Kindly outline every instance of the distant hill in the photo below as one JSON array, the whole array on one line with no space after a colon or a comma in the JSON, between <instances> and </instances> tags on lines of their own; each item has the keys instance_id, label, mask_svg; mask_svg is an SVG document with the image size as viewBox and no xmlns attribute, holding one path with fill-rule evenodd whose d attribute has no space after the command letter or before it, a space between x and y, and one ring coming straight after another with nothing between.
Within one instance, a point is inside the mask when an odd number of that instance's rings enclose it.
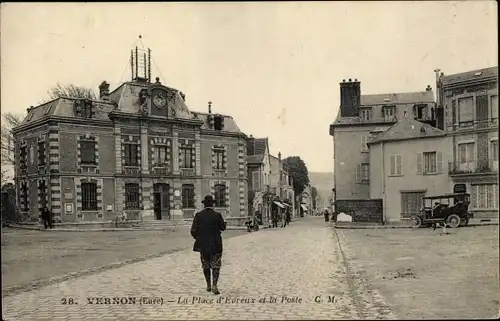
<instances>
[{"instance_id":1,"label":"distant hill","mask_svg":"<svg viewBox=\"0 0 500 321\"><path fill-rule=\"evenodd\" d=\"M316 187L321 198L323 203L322 206L326 206L328 203L328 201L332 194L332 188L334 187L333 174L332 172L309 172L310 185Z\"/></svg>"}]
</instances>

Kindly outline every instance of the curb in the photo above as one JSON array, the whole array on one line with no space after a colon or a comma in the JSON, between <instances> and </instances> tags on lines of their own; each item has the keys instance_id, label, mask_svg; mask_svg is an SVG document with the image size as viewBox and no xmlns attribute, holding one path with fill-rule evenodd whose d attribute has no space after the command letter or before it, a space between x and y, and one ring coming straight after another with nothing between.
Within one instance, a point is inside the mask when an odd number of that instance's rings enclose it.
<instances>
[{"instance_id":1,"label":"curb","mask_svg":"<svg viewBox=\"0 0 500 321\"><path fill-rule=\"evenodd\" d=\"M144 227L122 228L94 228L96 229L59 228L49 229L47 230L41 227L31 227L12 225L7 225L6 228L18 229L38 231L66 232L107 232L130 231L168 231L173 232L178 231L178 227L185 228L190 228L190 225L180 225L160 227L150 227L142 228ZM246 227L227 227L226 231L227 230L246 230Z\"/></svg>"},{"instance_id":2,"label":"curb","mask_svg":"<svg viewBox=\"0 0 500 321\"><path fill-rule=\"evenodd\" d=\"M410 229L414 229L410 226L332 226L336 229L405 229L403 228ZM497 226L500 224L498 223L486 223L480 224L470 224L466 226L460 226L460 228L474 227L483 226Z\"/></svg>"},{"instance_id":3,"label":"curb","mask_svg":"<svg viewBox=\"0 0 500 321\"><path fill-rule=\"evenodd\" d=\"M30 291L79 277L87 276L131 264L145 261L151 259L156 258L176 252L182 251L190 248L191 244L187 246L177 248L162 252L128 260L109 264L97 267L85 269L77 272L73 272L50 278L33 281L24 285L13 286L2 289L2 296L4 297Z\"/></svg>"}]
</instances>

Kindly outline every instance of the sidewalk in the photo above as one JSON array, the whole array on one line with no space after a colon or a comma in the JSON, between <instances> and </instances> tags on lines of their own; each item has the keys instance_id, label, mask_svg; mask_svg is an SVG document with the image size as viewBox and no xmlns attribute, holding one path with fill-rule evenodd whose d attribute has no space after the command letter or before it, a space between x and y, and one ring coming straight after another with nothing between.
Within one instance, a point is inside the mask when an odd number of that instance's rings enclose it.
<instances>
[{"instance_id":1,"label":"sidewalk","mask_svg":"<svg viewBox=\"0 0 500 321\"><path fill-rule=\"evenodd\" d=\"M183 225L161 226L156 227L154 226L148 226L144 227L140 226L134 227L108 227L104 228L100 227L89 228L71 227L60 227L56 224L54 224L54 229L46 229L41 225L23 225L10 223L6 223L4 228L9 228L29 230L43 231L64 232L93 232L97 231L108 232L131 231L176 231L178 227L191 227L191 225ZM246 230L246 226L228 226L226 230Z\"/></svg>"},{"instance_id":2,"label":"sidewalk","mask_svg":"<svg viewBox=\"0 0 500 321\"><path fill-rule=\"evenodd\" d=\"M397 222L393 222L382 225L381 223L361 222L339 222L333 223L332 221L332 226L339 229L379 229L402 228L412 228L408 221L401 221ZM468 226L462 226L459 228L468 227L486 226L493 225L499 225L499 219L470 219Z\"/></svg>"}]
</instances>

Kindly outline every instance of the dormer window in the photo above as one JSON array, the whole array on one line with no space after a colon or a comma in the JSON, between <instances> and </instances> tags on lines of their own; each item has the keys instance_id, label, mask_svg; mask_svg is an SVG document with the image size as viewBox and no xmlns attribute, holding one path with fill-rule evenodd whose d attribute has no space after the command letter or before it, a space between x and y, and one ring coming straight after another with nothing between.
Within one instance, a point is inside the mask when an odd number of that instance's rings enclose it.
<instances>
[{"instance_id":1,"label":"dormer window","mask_svg":"<svg viewBox=\"0 0 500 321\"><path fill-rule=\"evenodd\" d=\"M384 119L389 119L395 116L396 114L396 107L393 105L385 105L387 106L383 106L382 110Z\"/></svg>"},{"instance_id":2,"label":"dormer window","mask_svg":"<svg viewBox=\"0 0 500 321\"><path fill-rule=\"evenodd\" d=\"M370 121L372 117L371 112L372 112L371 108L361 108L360 111L360 116L361 120L366 121Z\"/></svg>"},{"instance_id":3,"label":"dormer window","mask_svg":"<svg viewBox=\"0 0 500 321\"><path fill-rule=\"evenodd\" d=\"M420 104L418 105L414 105L413 108L413 115L415 118L416 119L425 119L428 117L427 106L428 108L427 104Z\"/></svg>"},{"instance_id":4,"label":"dormer window","mask_svg":"<svg viewBox=\"0 0 500 321\"><path fill-rule=\"evenodd\" d=\"M80 99L81 100L76 100L74 103L74 110L75 116L85 118L91 119L92 118L93 110L93 105L92 101L88 100L84 100Z\"/></svg>"},{"instance_id":5,"label":"dormer window","mask_svg":"<svg viewBox=\"0 0 500 321\"><path fill-rule=\"evenodd\" d=\"M215 115L214 118L214 129L217 130L223 130L223 120L224 120L223 116L219 115Z\"/></svg>"}]
</instances>

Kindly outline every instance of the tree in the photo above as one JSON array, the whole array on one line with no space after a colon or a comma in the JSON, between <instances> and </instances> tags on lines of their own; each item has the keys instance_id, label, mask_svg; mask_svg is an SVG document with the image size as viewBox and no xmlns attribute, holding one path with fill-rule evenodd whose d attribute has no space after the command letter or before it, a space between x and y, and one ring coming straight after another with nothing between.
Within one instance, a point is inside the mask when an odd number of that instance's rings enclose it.
<instances>
[{"instance_id":1,"label":"tree","mask_svg":"<svg viewBox=\"0 0 500 321\"><path fill-rule=\"evenodd\" d=\"M92 89L81 86L77 86L72 84L66 85L62 85L58 82L57 85L49 90L48 93L50 100L56 99L60 97L79 98L84 98L94 100L96 100L96 94Z\"/></svg>"},{"instance_id":2,"label":"tree","mask_svg":"<svg viewBox=\"0 0 500 321\"><path fill-rule=\"evenodd\" d=\"M8 166L14 166L14 140L13 136L12 129L17 126L22 122L22 118L20 115L12 113L6 113L2 115L3 119L1 127L1 163L2 167L1 174L1 184L3 185L11 179L11 170Z\"/></svg>"},{"instance_id":3,"label":"tree","mask_svg":"<svg viewBox=\"0 0 500 321\"><path fill-rule=\"evenodd\" d=\"M22 118L20 115L8 112L2 115L3 119L1 127L1 161L2 165L14 165L14 140L12 132L12 129L17 126L22 122Z\"/></svg>"},{"instance_id":4,"label":"tree","mask_svg":"<svg viewBox=\"0 0 500 321\"><path fill-rule=\"evenodd\" d=\"M293 179L293 188L295 192L295 195L299 195L303 192L305 188L309 183L308 171L307 167L302 159L298 156L291 156L284 159L284 163L290 175Z\"/></svg>"},{"instance_id":5,"label":"tree","mask_svg":"<svg viewBox=\"0 0 500 321\"><path fill-rule=\"evenodd\" d=\"M312 205L313 209L316 209L317 207L316 200L318 193L316 187L312 186L311 189L311 193Z\"/></svg>"}]
</instances>

